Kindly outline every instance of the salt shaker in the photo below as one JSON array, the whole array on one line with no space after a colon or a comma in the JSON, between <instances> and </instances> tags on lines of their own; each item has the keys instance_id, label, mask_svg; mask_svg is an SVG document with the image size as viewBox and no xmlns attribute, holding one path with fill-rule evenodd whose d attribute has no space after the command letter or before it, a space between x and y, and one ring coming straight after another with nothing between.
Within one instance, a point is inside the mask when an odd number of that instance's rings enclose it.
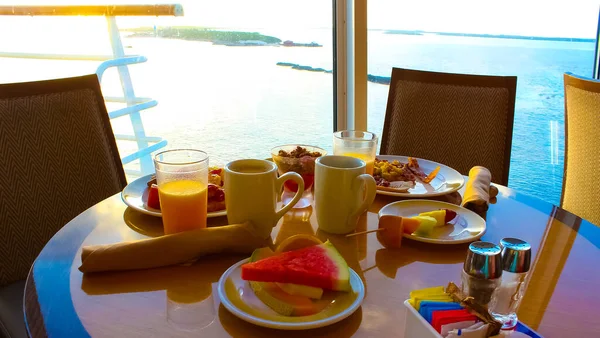
<instances>
[{"instance_id":1,"label":"salt shaker","mask_svg":"<svg viewBox=\"0 0 600 338\"><path fill-rule=\"evenodd\" d=\"M466 259L463 267L461 289L464 294L473 297L476 302L483 306L490 307L494 306L495 296L495 290L499 287L503 270L501 264L501 251L500 247L492 243L479 241L470 244Z\"/></svg>"},{"instance_id":2,"label":"salt shaker","mask_svg":"<svg viewBox=\"0 0 600 338\"><path fill-rule=\"evenodd\" d=\"M497 291L497 299L493 307L490 307L490 313L499 321L504 324L502 329L507 330L515 327L518 321L516 311L522 299L525 289L525 284L531 264L531 248L530 244L522 240L514 238L503 238L500 243L502 250L502 266L503 272L501 280L501 284Z\"/></svg>"}]
</instances>

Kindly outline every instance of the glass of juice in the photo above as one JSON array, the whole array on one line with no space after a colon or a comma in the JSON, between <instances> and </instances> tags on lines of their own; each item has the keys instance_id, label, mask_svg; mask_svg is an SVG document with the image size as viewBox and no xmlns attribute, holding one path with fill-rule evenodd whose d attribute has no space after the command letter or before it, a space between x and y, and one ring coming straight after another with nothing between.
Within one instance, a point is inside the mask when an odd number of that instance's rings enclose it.
<instances>
[{"instance_id":1,"label":"glass of juice","mask_svg":"<svg viewBox=\"0 0 600 338\"><path fill-rule=\"evenodd\" d=\"M160 204L165 235L206 227L207 211L208 161L208 154L202 151L191 149L178 149L157 153L154 159Z\"/></svg>"},{"instance_id":2,"label":"glass of juice","mask_svg":"<svg viewBox=\"0 0 600 338\"><path fill-rule=\"evenodd\" d=\"M315 161L318 157L326 155L326 151L320 147L305 145L284 145L273 148L271 151L272 158L278 168L278 173L281 175L287 172L295 172L300 174L304 182L304 189L303 196L293 208L304 208L311 205L311 191L314 181L314 177ZM287 201L292 199L298 189L297 183L289 180L284 183L284 192L282 196L282 202L287 205Z\"/></svg>"},{"instance_id":3,"label":"glass of juice","mask_svg":"<svg viewBox=\"0 0 600 338\"><path fill-rule=\"evenodd\" d=\"M334 133L333 151L335 155L339 155L355 157L363 160L366 164L366 173L372 175L374 167L374 163L376 156L378 141L377 136L373 133L365 131L344 130L346 131L338 131Z\"/></svg>"}]
</instances>

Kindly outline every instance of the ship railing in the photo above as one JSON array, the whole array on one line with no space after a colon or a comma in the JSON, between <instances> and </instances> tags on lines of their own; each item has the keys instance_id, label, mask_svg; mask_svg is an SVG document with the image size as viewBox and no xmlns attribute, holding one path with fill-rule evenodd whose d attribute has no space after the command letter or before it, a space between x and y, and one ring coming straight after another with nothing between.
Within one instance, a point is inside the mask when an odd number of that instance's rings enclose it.
<instances>
[{"instance_id":1,"label":"ship railing","mask_svg":"<svg viewBox=\"0 0 600 338\"><path fill-rule=\"evenodd\" d=\"M133 134L115 134L116 140L136 142L137 150L121 158L123 165L139 160L139 170L126 168L126 174L136 176L145 175L154 171L151 154L167 145L167 140L146 135L140 113L142 111L156 106L158 102L150 98L139 97L135 94L128 66L146 62L147 57L139 55L126 55L124 49L116 20L120 16L183 16L183 8L180 4L148 5L94 5L54 6L50 5L36 6L0 6L0 15L7 16L105 16L112 50L112 55L51 54L8 52L0 52L0 57L9 58L57 60L102 61L95 71L101 83L105 71L111 68L116 68L119 75L123 96L116 97L110 96L104 96L106 102L125 103L126 107L109 112L109 117L113 119L128 116L133 128Z\"/></svg>"}]
</instances>

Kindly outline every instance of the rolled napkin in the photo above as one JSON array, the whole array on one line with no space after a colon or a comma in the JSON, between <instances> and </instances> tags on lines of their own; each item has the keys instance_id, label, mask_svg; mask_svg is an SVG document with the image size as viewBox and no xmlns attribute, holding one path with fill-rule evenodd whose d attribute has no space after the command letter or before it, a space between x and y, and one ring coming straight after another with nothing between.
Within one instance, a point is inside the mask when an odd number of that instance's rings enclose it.
<instances>
[{"instance_id":1,"label":"rolled napkin","mask_svg":"<svg viewBox=\"0 0 600 338\"><path fill-rule=\"evenodd\" d=\"M462 206L476 212L485 212L488 208L488 204L498 193L498 189L491 185L491 173L487 168L480 166L474 166L469 172L469 179L466 185L463 199Z\"/></svg>"},{"instance_id":2,"label":"rolled napkin","mask_svg":"<svg viewBox=\"0 0 600 338\"><path fill-rule=\"evenodd\" d=\"M217 227L206 228L137 241L103 245L96 245L83 247L81 256L82 264L78 269L84 273L93 272L146 269L185 263L205 255L220 253L232 253L249 254L255 249L271 245L271 238L263 238L251 223L244 223Z\"/></svg>"}]
</instances>

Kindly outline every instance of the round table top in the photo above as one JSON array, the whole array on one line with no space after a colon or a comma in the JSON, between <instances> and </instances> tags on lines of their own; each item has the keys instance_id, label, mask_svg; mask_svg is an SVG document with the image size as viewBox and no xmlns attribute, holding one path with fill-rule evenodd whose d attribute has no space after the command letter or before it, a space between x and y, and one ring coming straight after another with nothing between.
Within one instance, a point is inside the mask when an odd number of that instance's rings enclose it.
<instances>
[{"instance_id":1,"label":"round table top","mask_svg":"<svg viewBox=\"0 0 600 338\"><path fill-rule=\"evenodd\" d=\"M50 240L33 265L26 284L24 303L26 320L31 336L68 337L148 337L152 336L167 337L207 336L212 337L278 337L351 336L362 337L387 336L404 337L405 308L403 304L411 290L461 281L460 275L468 244L452 245L436 245L404 240L399 250L389 250L382 247L373 234L350 237L327 235L318 230L313 208L293 209L282 218L272 234L275 244L296 233L307 233L331 240L353 269L359 273L366 285L367 293L362 307L345 320L330 326L314 330L285 332L259 327L240 320L219 304L216 287L219 277L229 266L246 257L236 255L207 256L191 266L176 266L145 270L84 275L78 270L82 246L129 241L162 235L161 219L141 214L125 207L118 194L97 204L71 221ZM518 237L532 244L533 260L530 281L518 314L520 320L546 337L597 336L600 331L600 291L600 269L598 265L600 242L600 228L552 205L500 186L496 204L491 204L486 216L487 231L481 240L498 243L502 237ZM369 210L359 219L358 230L377 228L379 208L398 199L379 195ZM192 299L184 305L171 300L174 294ZM226 216L209 220L212 226L227 224ZM198 326L184 324L186 312ZM461 200L457 194L445 199Z\"/></svg>"}]
</instances>

